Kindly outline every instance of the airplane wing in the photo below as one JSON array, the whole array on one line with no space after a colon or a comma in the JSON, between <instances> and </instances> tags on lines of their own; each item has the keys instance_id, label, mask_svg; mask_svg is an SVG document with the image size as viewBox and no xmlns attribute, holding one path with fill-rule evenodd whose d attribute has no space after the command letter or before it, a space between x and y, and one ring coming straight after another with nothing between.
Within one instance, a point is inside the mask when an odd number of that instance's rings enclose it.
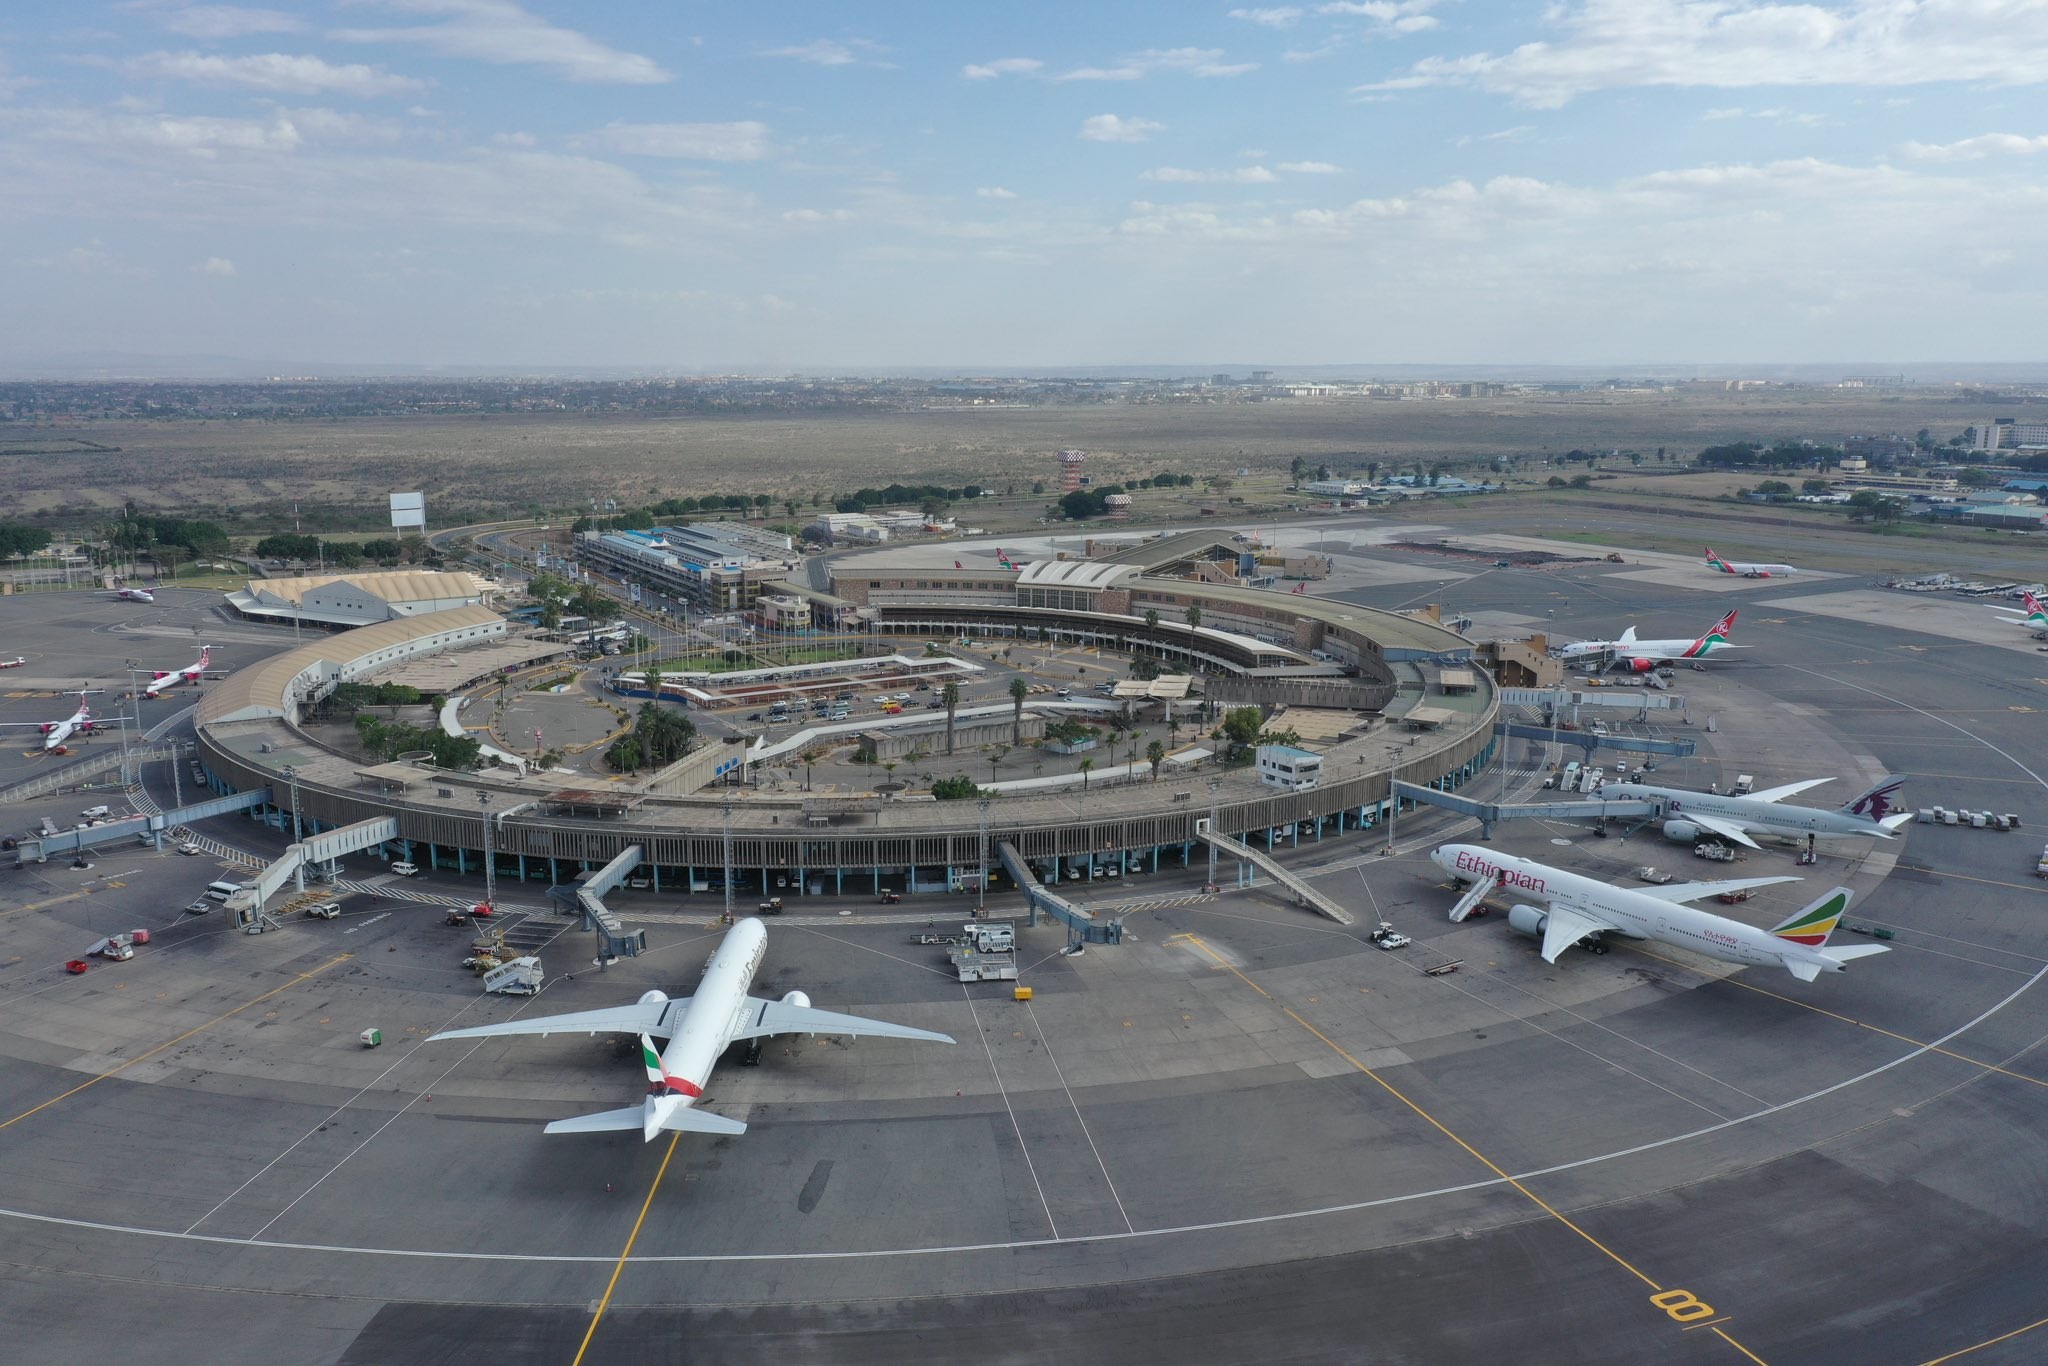
<instances>
[{"instance_id":1,"label":"airplane wing","mask_svg":"<svg viewBox=\"0 0 2048 1366\"><path fill-rule=\"evenodd\" d=\"M1668 884L1661 886L1631 887L1631 891L1660 900L1683 904L1713 896L1801 880L1792 876L1773 876L1756 878Z\"/></svg>"},{"instance_id":2,"label":"airplane wing","mask_svg":"<svg viewBox=\"0 0 2048 1366\"><path fill-rule=\"evenodd\" d=\"M1833 780L1825 777L1780 786L1745 794L1748 799L1772 802L1776 802Z\"/></svg>"},{"instance_id":3,"label":"airplane wing","mask_svg":"<svg viewBox=\"0 0 2048 1366\"><path fill-rule=\"evenodd\" d=\"M1677 817L1722 837L1751 848L1760 848L1745 832L1741 825L1725 817L1704 815L1690 811L1683 811Z\"/></svg>"},{"instance_id":4,"label":"airplane wing","mask_svg":"<svg viewBox=\"0 0 2048 1366\"><path fill-rule=\"evenodd\" d=\"M549 1134L627 1131L642 1132L645 1124L645 1107L636 1106L557 1120L548 1124L543 1132ZM664 1118L659 1128L665 1131L680 1131L735 1135L744 1133L748 1126L743 1122L692 1108L679 1108Z\"/></svg>"},{"instance_id":5,"label":"airplane wing","mask_svg":"<svg viewBox=\"0 0 2048 1366\"><path fill-rule=\"evenodd\" d=\"M1576 945L1590 935L1617 931L1618 927L1609 922L1583 912L1554 906L1548 913L1541 952L1545 961L1554 963L1563 951Z\"/></svg>"},{"instance_id":6,"label":"airplane wing","mask_svg":"<svg viewBox=\"0 0 2048 1366\"><path fill-rule=\"evenodd\" d=\"M780 1034L810 1034L887 1037L922 1040L952 1044L956 1041L948 1035L851 1015L792 1005L779 1001L748 997L748 1006L743 1015L741 1026L734 1036L735 1040L765 1037Z\"/></svg>"},{"instance_id":7,"label":"airplane wing","mask_svg":"<svg viewBox=\"0 0 2048 1366\"><path fill-rule=\"evenodd\" d=\"M689 1003L688 997L550 1016L511 1020L495 1024L444 1031L431 1036L427 1041L519 1035L549 1035L555 1033L586 1033L611 1032L669 1037L680 1024Z\"/></svg>"}]
</instances>

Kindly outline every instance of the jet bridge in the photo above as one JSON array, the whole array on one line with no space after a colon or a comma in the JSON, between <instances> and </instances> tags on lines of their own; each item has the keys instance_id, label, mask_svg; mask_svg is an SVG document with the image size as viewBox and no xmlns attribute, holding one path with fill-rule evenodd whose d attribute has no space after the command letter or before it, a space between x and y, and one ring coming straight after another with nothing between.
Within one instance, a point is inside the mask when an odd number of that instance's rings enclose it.
<instances>
[{"instance_id":1,"label":"jet bridge","mask_svg":"<svg viewBox=\"0 0 2048 1366\"><path fill-rule=\"evenodd\" d=\"M298 892L305 892L305 870L308 863L330 865L346 854L371 848L399 838L397 818L380 816L316 834L288 846L281 855L225 902L225 908L235 916L235 923L247 932L256 934L279 925L265 910L269 899L291 881Z\"/></svg>"},{"instance_id":2,"label":"jet bridge","mask_svg":"<svg viewBox=\"0 0 2048 1366\"><path fill-rule=\"evenodd\" d=\"M549 888L549 896L569 913L582 915L582 928L593 930L599 938L598 966L603 967L616 958L637 956L645 950L645 930L626 931L618 916L604 904L603 896L619 887L642 863L645 854L642 846L632 844L601 868L570 884Z\"/></svg>"},{"instance_id":3,"label":"jet bridge","mask_svg":"<svg viewBox=\"0 0 2048 1366\"><path fill-rule=\"evenodd\" d=\"M143 839L160 849L166 832L193 822L264 806L268 800L267 790L255 790L183 806L168 812L144 814L85 828L62 831L54 835L23 839L17 847L17 864L45 862L53 854L81 854L87 849L111 843Z\"/></svg>"},{"instance_id":4,"label":"jet bridge","mask_svg":"<svg viewBox=\"0 0 2048 1366\"><path fill-rule=\"evenodd\" d=\"M1029 923L1035 925L1040 908L1067 926L1071 935L1083 942L1113 944L1121 943L1122 925L1120 918L1101 916L1062 897L1046 888L1010 842L1002 840L996 847L1001 864L1025 895L1030 912Z\"/></svg>"},{"instance_id":5,"label":"jet bridge","mask_svg":"<svg viewBox=\"0 0 2048 1366\"><path fill-rule=\"evenodd\" d=\"M1207 817L1197 819L1195 830L1197 839L1207 842L1219 851L1239 861L1239 886L1252 886L1254 868L1263 869L1297 898L1298 902L1341 924L1356 924L1356 917L1349 911L1283 867L1269 855L1244 842L1210 829Z\"/></svg>"},{"instance_id":6,"label":"jet bridge","mask_svg":"<svg viewBox=\"0 0 2048 1366\"><path fill-rule=\"evenodd\" d=\"M1421 804L1433 805L1481 821L1482 838L1491 838L1494 824L1503 820L1528 819L1575 821L1638 817L1646 819L1660 813L1662 804L1642 800L1624 801L1583 800L1515 804L1489 803L1397 780L1393 785L1393 797Z\"/></svg>"},{"instance_id":7,"label":"jet bridge","mask_svg":"<svg viewBox=\"0 0 2048 1366\"><path fill-rule=\"evenodd\" d=\"M1689 738L1666 740L1620 735L1597 735L1585 730L1566 731L1527 723L1497 722L1492 729L1495 735L1552 743L1577 745L1585 750L1589 758L1596 749L1602 748L1629 753L1675 757L1690 757L1697 752L1697 742Z\"/></svg>"}]
</instances>

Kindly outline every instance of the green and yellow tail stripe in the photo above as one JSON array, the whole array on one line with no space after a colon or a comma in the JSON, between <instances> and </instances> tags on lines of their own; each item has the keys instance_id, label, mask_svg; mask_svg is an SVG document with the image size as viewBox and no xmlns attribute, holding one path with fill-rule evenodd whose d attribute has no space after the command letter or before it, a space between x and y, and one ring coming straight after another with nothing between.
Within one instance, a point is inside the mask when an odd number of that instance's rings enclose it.
<instances>
[{"instance_id":1,"label":"green and yellow tail stripe","mask_svg":"<svg viewBox=\"0 0 2048 1366\"><path fill-rule=\"evenodd\" d=\"M1833 895L1770 931L1775 937L1812 947L1821 947L1838 924L1845 912L1848 899L1845 893Z\"/></svg>"}]
</instances>

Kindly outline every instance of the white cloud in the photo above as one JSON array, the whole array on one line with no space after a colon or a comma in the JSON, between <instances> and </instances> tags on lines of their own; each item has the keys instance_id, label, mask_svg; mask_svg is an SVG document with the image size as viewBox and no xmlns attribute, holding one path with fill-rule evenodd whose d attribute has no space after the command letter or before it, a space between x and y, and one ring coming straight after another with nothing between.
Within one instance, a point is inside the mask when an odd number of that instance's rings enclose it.
<instances>
[{"instance_id":1,"label":"white cloud","mask_svg":"<svg viewBox=\"0 0 2048 1366\"><path fill-rule=\"evenodd\" d=\"M970 64L963 67L961 73L964 78L975 80L993 79L1006 75L1030 76L1036 74L1043 69L1044 63L1038 59L1023 57L1012 57L979 64Z\"/></svg>"},{"instance_id":2,"label":"white cloud","mask_svg":"<svg viewBox=\"0 0 2048 1366\"><path fill-rule=\"evenodd\" d=\"M855 215L846 209L824 211L808 208L801 208L782 212L781 219L785 222L799 224L818 224L851 221Z\"/></svg>"},{"instance_id":3,"label":"white cloud","mask_svg":"<svg viewBox=\"0 0 2048 1366\"><path fill-rule=\"evenodd\" d=\"M1717 107L1706 110L1701 117L1707 121L1722 121L1749 118L1789 125L1816 126L1829 122L1825 115L1776 107L1752 110L1742 107Z\"/></svg>"},{"instance_id":4,"label":"white cloud","mask_svg":"<svg viewBox=\"0 0 2048 1366\"><path fill-rule=\"evenodd\" d=\"M979 197L998 200L1014 200L1020 197L1017 193L1000 186L978 187L976 193Z\"/></svg>"},{"instance_id":5,"label":"white cloud","mask_svg":"<svg viewBox=\"0 0 2048 1366\"><path fill-rule=\"evenodd\" d=\"M215 41L253 35L302 31L305 25L298 17L275 10L227 5L188 5L155 15L157 22L164 28L188 37L209 41Z\"/></svg>"},{"instance_id":6,"label":"white cloud","mask_svg":"<svg viewBox=\"0 0 2048 1366\"><path fill-rule=\"evenodd\" d=\"M806 44L770 49L759 54L765 57L791 59L822 66L838 66L859 64L888 65L874 60L875 55L887 50L868 40L852 39L844 42L827 39L818 39Z\"/></svg>"},{"instance_id":7,"label":"white cloud","mask_svg":"<svg viewBox=\"0 0 2048 1366\"><path fill-rule=\"evenodd\" d=\"M1280 28L1292 27L1306 12L1296 5L1260 8L1241 8L1228 11L1228 17L1267 27Z\"/></svg>"},{"instance_id":8,"label":"white cloud","mask_svg":"<svg viewBox=\"0 0 2048 1366\"><path fill-rule=\"evenodd\" d=\"M1458 137L1453 142L1458 146L1465 146L1481 142L1518 142L1524 140L1535 131L1532 125L1520 125L1483 134L1469 134Z\"/></svg>"},{"instance_id":9,"label":"white cloud","mask_svg":"<svg viewBox=\"0 0 2048 1366\"><path fill-rule=\"evenodd\" d=\"M1317 161L1280 162L1278 169L1284 173L1324 175L1341 173L1341 168L1335 164Z\"/></svg>"},{"instance_id":10,"label":"white cloud","mask_svg":"<svg viewBox=\"0 0 2048 1366\"><path fill-rule=\"evenodd\" d=\"M656 84L674 77L646 56L618 51L576 31L562 28L530 13L510 0L384 0L386 6L409 14L440 16L440 22L394 28L338 30L333 36L345 41L414 44L441 55L501 65L532 65L547 68L572 82L606 84Z\"/></svg>"},{"instance_id":11,"label":"white cloud","mask_svg":"<svg viewBox=\"0 0 2048 1366\"><path fill-rule=\"evenodd\" d=\"M1148 49L1119 59L1115 65L1107 67L1080 67L1052 78L1057 81L1120 81L1141 79L1154 73L1175 72L1201 77L1231 77L1257 69L1258 62L1228 64L1221 62L1224 50L1184 47L1171 49Z\"/></svg>"},{"instance_id":12,"label":"white cloud","mask_svg":"<svg viewBox=\"0 0 2048 1366\"><path fill-rule=\"evenodd\" d=\"M194 268L197 272L211 277L231 278L237 275L237 269L233 261L227 258L215 256L209 258L201 265Z\"/></svg>"},{"instance_id":13,"label":"white cloud","mask_svg":"<svg viewBox=\"0 0 2048 1366\"><path fill-rule=\"evenodd\" d=\"M1125 119L1115 114L1102 114L1085 118L1078 134L1079 138L1090 141L1132 143L1147 141L1154 133L1164 131L1165 125L1150 119L1140 118Z\"/></svg>"},{"instance_id":14,"label":"white cloud","mask_svg":"<svg viewBox=\"0 0 2048 1366\"><path fill-rule=\"evenodd\" d=\"M1844 0L1832 5L1744 0L1579 0L1547 10L1546 20L1560 32L1557 40L1526 43L1505 53L1424 58L1399 76L1359 88L1371 92L1438 86L1473 85L1535 107L1556 107L1591 91L1634 87L1733 88L1776 86L1886 86L1963 80L1990 85L2026 85L2048 80L2048 6L2029 0Z\"/></svg>"},{"instance_id":15,"label":"white cloud","mask_svg":"<svg viewBox=\"0 0 2048 1366\"><path fill-rule=\"evenodd\" d=\"M768 126L752 120L726 123L641 124L617 122L606 125L588 140L604 150L626 155L731 162L757 161L768 156L772 150Z\"/></svg>"},{"instance_id":16,"label":"white cloud","mask_svg":"<svg viewBox=\"0 0 2048 1366\"><path fill-rule=\"evenodd\" d=\"M1141 179L1160 182L1183 183L1221 183L1254 184L1272 183L1279 177L1261 164L1224 170L1198 170L1170 167L1155 168L1141 173Z\"/></svg>"},{"instance_id":17,"label":"white cloud","mask_svg":"<svg viewBox=\"0 0 2048 1366\"><path fill-rule=\"evenodd\" d=\"M156 52L137 57L124 64L125 69L137 75L179 80L216 88L235 88L310 95L333 93L359 98L372 98L414 92L425 88L425 81L389 74L371 66L356 64L335 65L313 56L274 53L235 57L188 52Z\"/></svg>"},{"instance_id":18,"label":"white cloud","mask_svg":"<svg viewBox=\"0 0 2048 1366\"><path fill-rule=\"evenodd\" d=\"M2030 136L2006 133L1993 133L1979 135L1948 144L1907 143L1900 149L1904 155L1915 160L1943 162L1981 159L1993 155L2030 155L2048 151L2048 135Z\"/></svg>"}]
</instances>

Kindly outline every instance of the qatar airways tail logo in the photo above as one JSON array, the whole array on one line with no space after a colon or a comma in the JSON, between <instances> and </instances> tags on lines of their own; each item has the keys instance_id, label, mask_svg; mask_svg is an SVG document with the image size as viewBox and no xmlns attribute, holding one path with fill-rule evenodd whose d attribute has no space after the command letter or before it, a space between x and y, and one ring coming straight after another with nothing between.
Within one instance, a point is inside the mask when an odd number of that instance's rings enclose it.
<instances>
[{"instance_id":1,"label":"qatar airways tail logo","mask_svg":"<svg viewBox=\"0 0 2048 1366\"><path fill-rule=\"evenodd\" d=\"M1876 821L1881 821L1894 810L1891 799L1899 790L1903 783L1893 783L1873 790L1856 800L1850 807L1852 813Z\"/></svg>"},{"instance_id":2,"label":"qatar airways tail logo","mask_svg":"<svg viewBox=\"0 0 2048 1366\"><path fill-rule=\"evenodd\" d=\"M1455 866L1460 873L1469 873L1482 878L1496 878L1504 885L1518 887L1536 893L1543 893L1548 889L1544 879L1519 870L1504 868L1470 852L1463 852L1458 855Z\"/></svg>"}]
</instances>

